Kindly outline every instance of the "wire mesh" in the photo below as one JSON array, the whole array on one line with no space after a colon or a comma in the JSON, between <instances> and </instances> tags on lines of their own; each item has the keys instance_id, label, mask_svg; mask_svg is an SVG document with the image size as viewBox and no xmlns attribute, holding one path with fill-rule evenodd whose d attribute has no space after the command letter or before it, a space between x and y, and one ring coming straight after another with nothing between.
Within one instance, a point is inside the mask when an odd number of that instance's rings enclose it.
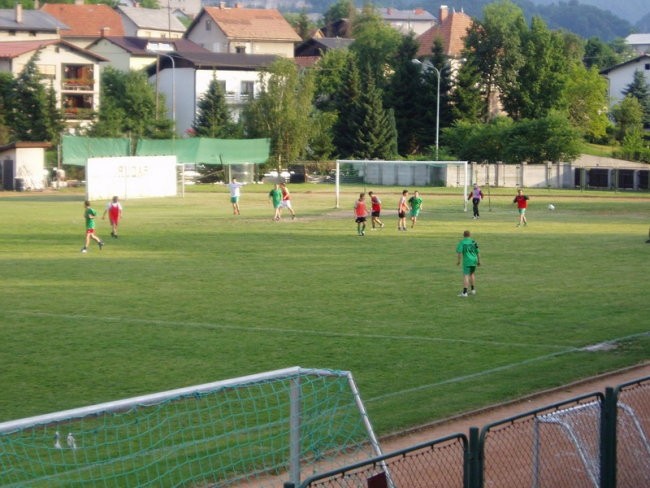
<instances>
[{"instance_id":1,"label":"wire mesh","mask_svg":"<svg viewBox=\"0 0 650 488\"><path fill-rule=\"evenodd\" d=\"M467 449L467 437L461 434L448 437L381 456L368 461L336 471L332 471L317 477L313 477L302 484L300 488L452 488L464 486L464 473L465 453Z\"/></svg>"},{"instance_id":2,"label":"wire mesh","mask_svg":"<svg viewBox=\"0 0 650 488\"><path fill-rule=\"evenodd\" d=\"M617 423L617 488L634 488L650 486L650 377L627 385L620 386L618 398Z\"/></svg>"},{"instance_id":3,"label":"wire mesh","mask_svg":"<svg viewBox=\"0 0 650 488\"><path fill-rule=\"evenodd\" d=\"M600 416L602 408L602 395L591 395L502 421L485 427L483 431L483 487L511 487L556 488L560 487L587 488L597 487L599 478L600 440Z\"/></svg>"}]
</instances>

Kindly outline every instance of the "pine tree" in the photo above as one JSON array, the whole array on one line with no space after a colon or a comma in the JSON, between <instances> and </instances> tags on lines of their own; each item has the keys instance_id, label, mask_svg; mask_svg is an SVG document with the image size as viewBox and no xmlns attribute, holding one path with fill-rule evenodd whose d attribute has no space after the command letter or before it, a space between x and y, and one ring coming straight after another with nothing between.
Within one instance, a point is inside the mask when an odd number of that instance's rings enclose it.
<instances>
[{"instance_id":1,"label":"pine tree","mask_svg":"<svg viewBox=\"0 0 650 488\"><path fill-rule=\"evenodd\" d=\"M50 84L46 91L46 120L48 137L48 141L55 145L59 144L63 132L65 128L65 122L63 113L59 107L58 108L56 93L53 86Z\"/></svg>"},{"instance_id":2,"label":"pine tree","mask_svg":"<svg viewBox=\"0 0 650 488\"><path fill-rule=\"evenodd\" d=\"M356 58L351 57L351 61L347 68L343 73L343 82L339 91L334 94L334 104L338 113L338 117L333 129L333 136L334 144L340 157L345 158L350 157L355 151L355 135L360 122L357 108L361 92L361 81Z\"/></svg>"},{"instance_id":3,"label":"pine tree","mask_svg":"<svg viewBox=\"0 0 650 488\"><path fill-rule=\"evenodd\" d=\"M207 90L201 97L198 103L198 114L192 127L196 136L200 137L221 138L226 138L231 136L234 132L233 125L229 111L227 107L224 93L221 84L214 78L210 83Z\"/></svg>"},{"instance_id":4,"label":"pine tree","mask_svg":"<svg viewBox=\"0 0 650 488\"><path fill-rule=\"evenodd\" d=\"M386 91L385 104L393 110L395 115L395 121L398 134L397 144L399 153L403 155L413 154L420 151L422 143L422 137L427 131L427 121L424 116L427 112L428 101L423 99L422 94L420 67L413 62L418 46L413 36L405 36L400 45L397 56L399 61L396 65L394 73L391 78Z\"/></svg>"},{"instance_id":5,"label":"pine tree","mask_svg":"<svg viewBox=\"0 0 650 488\"><path fill-rule=\"evenodd\" d=\"M366 77L366 88L361 94L358 104L359 119L360 123L354 133L354 137L356 141L352 155L356 158L363 159L390 159L396 156L397 140L397 134L393 110L384 110L381 92L374 83L374 78L367 69Z\"/></svg>"},{"instance_id":6,"label":"pine tree","mask_svg":"<svg viewBox=\"0 0 650 488\"><path fill-rule=\"evenodd\" d=\"M473 123L486 120L487 116L487 105L484 101L484 97L481 88L481 77L478 70L471 61L467 61L458 71L456 81L456 88L451 96L453 118L457 121L463 121Z\"/></svg>"},{"instance_id":7,"label":"pine tree","mask_svg":"<svg viewBox=\"0 0 650 488\"><path fill-rule=\"evenodd\" d=\"M9 98L9 110L7 116L8 125L12 128L14 140L31 141L49 141L47 110L47 97L36 62L40 56L38 52L32 56L14 82Z\"/></svg>"},{"instance_id":8,"label":"pine tree","mask_svg":"<svg viewBox=\"0 0 650 488\"><path fill-rule=\"evenodd\" d=\"M650 88L645 79L643 72L637 69L634 74L633 80L626 88L623 92L624 96L630 95L634 97L638 100L640 105L643 110L643 123L645 127L650 126Z\"/></svg>"}]
</instances>

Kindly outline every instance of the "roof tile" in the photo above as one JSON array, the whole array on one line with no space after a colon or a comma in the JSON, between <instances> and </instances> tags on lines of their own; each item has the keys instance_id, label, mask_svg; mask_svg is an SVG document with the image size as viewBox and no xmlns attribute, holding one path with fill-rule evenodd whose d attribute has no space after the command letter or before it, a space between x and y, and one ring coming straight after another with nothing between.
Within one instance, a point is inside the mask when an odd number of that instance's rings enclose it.
<instances>
[{"instance_id":1,"label":"roof tile","mask_svg":"<svg viewBox=\"0 0 650 488\"><path fill-rule=\"evenodd\" d=\"M438 25L432 27L417 38L420 46L417 53L417 57L430 56L432 53L432 47L435 38L441 38L444 52L447 56L454 57L458 57L461 53L464 47L464 39L466 36L468 28L472 26L472 21L471 17L463 12L457 12L453 11Z\"/></svg>"},{"instance_id":2,"label":"roof tile","mask_svg":"<svg viewBox=\"0 0 650 488\"><path fill-rule=\"evenodd\" d=\"M110 35L120 36L124 34L123 24L118 13L106 4L88 5L60 4L44 4L41 10L49 14L68 25L70 29L61 32L62 37L97 37L101 36L103 28L108 28Z\"/></svg>"},{"instance_id":3,"label":"roof tile","mask_svg":"<svg viewBox=\"0 0 650 488\"><path fill-rule=\"evenodd\" d=\"M301 38L279 12L274 9L221 8L217 7L204 7L206 14L210 16L229 39L236 39L279 40L293 42L300 42Z\"/></svg>"}]
</instances>

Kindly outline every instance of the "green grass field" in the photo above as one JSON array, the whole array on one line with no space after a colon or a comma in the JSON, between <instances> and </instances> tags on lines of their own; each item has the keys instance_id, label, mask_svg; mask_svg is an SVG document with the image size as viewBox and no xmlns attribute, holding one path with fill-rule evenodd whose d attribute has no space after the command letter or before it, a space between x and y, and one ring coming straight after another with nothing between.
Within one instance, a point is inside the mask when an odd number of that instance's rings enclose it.
<instances>
[{"instance_id":1,"label":"green grass field","mask_svg":"<svg viewBox=\"0 0 650 488\"><path fill-rule=\"evenodd\" d=\"M0 236L0 354L3 380L0 392L0 421L4 421L292 366L349 370L353 372L377 432L384 434L646 360L650 357L648 281L650 194L530 190L529 227L517 228L512 189L493 190L482 206L482 220L473 222L456 189L420 188L425 206L416 229L397 233L395 208L401 188L373 188L384 201L386 228L358 238L351 209L361 187L345 187L337 210L332 186L291 185L298 219L273 223L266 185L254 185L243 189L241 217L233 217L225 189L220 186L192 187L183 198L126 200L120 239L110 239L108 221L100 221L97 229L107 244L101 253L94 245L86 255L79 252L83 242L83 193L74 190L40 193L0 193L3 226ZM465 229L470 229L481 247L482 265L478 272L478 295L464 299L456 297L463 283L454 248ZM100 214L106 202L93 202ZM606 342L614 347L588 348Z\"/></svg>"}]
</instances>

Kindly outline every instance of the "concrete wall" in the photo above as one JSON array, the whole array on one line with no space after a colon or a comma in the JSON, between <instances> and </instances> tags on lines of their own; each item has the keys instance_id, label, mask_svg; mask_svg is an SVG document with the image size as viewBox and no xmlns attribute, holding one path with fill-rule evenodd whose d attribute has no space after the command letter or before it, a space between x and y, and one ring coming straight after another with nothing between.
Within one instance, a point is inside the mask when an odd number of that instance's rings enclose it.
<instances>
[{"instance_id":1,"label":"concrete wall","mask_svg":"<svg viewBox=\"0 0 650 488\"><path fill-rule=\"evenodd\" d=\"M481 186L512 188L520 187L531 188L573 188L580 186L598 188L615 188L648 189L648 176L650 172L650 165L641 163L591 156L583 156L572 163L516 164L485 164L469 163L467 186L477 183ZM462 165L450 164L443 167L405 162L373 164L371 162L353 165L368 184L395 186L435 186L462 187L465 183L465 173Z\"/></svg>"}]
</instances>

